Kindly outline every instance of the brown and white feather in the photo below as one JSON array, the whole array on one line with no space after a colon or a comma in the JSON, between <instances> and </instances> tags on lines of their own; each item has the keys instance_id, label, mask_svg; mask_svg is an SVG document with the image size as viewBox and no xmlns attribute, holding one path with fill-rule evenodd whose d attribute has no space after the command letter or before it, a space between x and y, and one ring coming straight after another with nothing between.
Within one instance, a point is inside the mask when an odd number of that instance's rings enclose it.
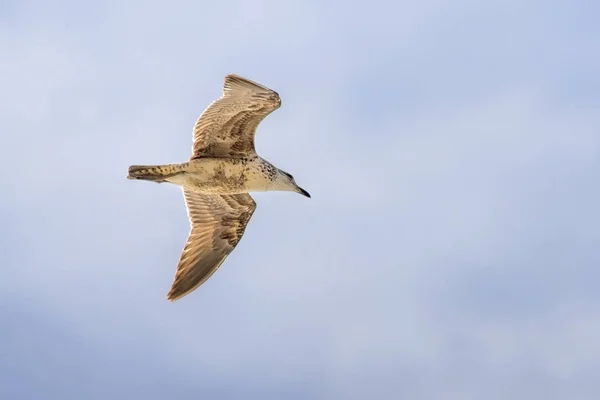
<instances>
[{"instance_id":1,"label":"brown and white feather","mask_svg":"<svg viewBox=\"0 0 600 400\"><path fill-rule=\"evenodd\" d=\"M182 297L196 289L214 273L233 250L239 242L245 231L247 225L256 208L256 203L249 194L219 195L202 194L184 188L183 191L191 226L189 237L181 255L175 278L170 291L167 296L168 300L173 301Z\"/></svg>"},{"instance_id":2,"label":"brown and white feather","mask_svg":"<svg viewBox=\"0 0 600 400\"><path fill-rule=\"evenodd\" d=\"M225 77L222 97L210 104L199 117L194 127L193 138L193 153L191 160L203 157L245 157L255 154L254 140L256 128L265 117L282 105L278 93L264 86L234 74L230 74Z\"/></svg>"}]
</instances>

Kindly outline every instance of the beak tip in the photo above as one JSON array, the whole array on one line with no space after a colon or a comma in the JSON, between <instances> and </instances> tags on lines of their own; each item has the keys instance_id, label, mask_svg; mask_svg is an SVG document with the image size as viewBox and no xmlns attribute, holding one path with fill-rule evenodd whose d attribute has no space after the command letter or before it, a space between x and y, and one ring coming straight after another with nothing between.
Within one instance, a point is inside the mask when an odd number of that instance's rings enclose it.
<instances>
[{"instance_id":1,"label":"beak tip","mask_svg":"<svg viewBox=\"0 0 600 400\"><path fill-rule=\"evenodd\" d=\"M305 190L301 188L299 188L300 190L300 194L301 194L306 197L311 198L311 195Z\"/></svg>"}]
</instances>

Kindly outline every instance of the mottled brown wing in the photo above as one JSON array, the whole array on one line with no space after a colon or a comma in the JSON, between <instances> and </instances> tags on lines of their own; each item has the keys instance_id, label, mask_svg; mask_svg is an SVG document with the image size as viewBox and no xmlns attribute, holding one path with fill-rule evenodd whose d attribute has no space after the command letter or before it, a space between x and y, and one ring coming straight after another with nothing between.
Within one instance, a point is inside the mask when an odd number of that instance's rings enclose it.
<instances>
[{"instance_id":1,"label":"mottled brown wing","mask_svg":"<svg viewBox=\"0 0 600 400\"><path fill-rule=\"evenodd\" d=\"M249 194L221 195L211 195L201 194L185 189L183 191L191 226L190 234L179 261L175 278L170 291L167 296L167 300L174 301L188 294L197 288L209 278L219 267L236 246L244 233L247 224L255 210L256 204Z\"/></svg>"},{"instance_id":2,"label":"mottled brown wing","mask_svg":"<svg viewBox=\"0 0 600 400\"><path fill-rule=\"evenodd\" d=\"M194 127L192 159L204 157L240 157L255 153L254 139L256 128L263 119L281 105L280 97L276 92L254 82L233 74L225 76L222 97L210 104L199 117Z\"/></svg>"}]
</instances>

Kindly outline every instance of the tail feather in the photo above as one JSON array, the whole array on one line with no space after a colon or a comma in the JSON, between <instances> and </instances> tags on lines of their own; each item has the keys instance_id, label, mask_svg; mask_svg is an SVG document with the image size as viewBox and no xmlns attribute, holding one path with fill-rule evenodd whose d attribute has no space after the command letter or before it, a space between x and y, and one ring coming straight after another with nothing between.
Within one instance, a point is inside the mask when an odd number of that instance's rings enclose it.
<instances>
[{"instance_id":1,"label":"tail feather","mask_svg":"<svg viewBox=\"0 0 600 400\"><path fill-rule=\"evenodd\" d=\"M144 180L158 182L166 182L170 178L183 172L183 166L178 164L173 164L169 165L154 165L150 166L140 165L133 165L129 167L127 179Z\"/></svg>"}]
</instances>

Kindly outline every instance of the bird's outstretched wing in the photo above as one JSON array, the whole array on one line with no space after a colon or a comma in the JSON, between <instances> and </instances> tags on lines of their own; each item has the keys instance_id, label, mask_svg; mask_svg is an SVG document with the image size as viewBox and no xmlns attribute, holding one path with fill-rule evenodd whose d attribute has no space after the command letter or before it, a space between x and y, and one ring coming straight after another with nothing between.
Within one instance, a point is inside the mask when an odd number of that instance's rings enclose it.
<instances>
[{"instance_id":1,"label":"bird's outstretched wing","mask_svg":"<svg viewBox=\"0 0 600 400\"><path fill-rule=\"evenodd\" d=\"M191 226L190 234L179 261L175 278L170 291L167 296L167 300L174 301L188 294L197 288L203 283L218 269L225 259L233 250L240 240L250 219L256 208L256 204L249 194L219 195L210 195L197 193L184 188L183 191Z\"/></svg>"},{"instance_id":2,"label":"bird's outstretched wing","mask_svg":"<svg viewBox=\"0 0 600 400\"><path fill-rule=\"evenodd\" d=\"M254 140L256 128L263 119L282 105L278 93L259 84L234 74L230 74L225 77L222 97L210 104L199 117L194 127L193 138L193 154L191 159L206 157L237 157L246 156L255 152Z\"/></svg>"}]
</instances>

